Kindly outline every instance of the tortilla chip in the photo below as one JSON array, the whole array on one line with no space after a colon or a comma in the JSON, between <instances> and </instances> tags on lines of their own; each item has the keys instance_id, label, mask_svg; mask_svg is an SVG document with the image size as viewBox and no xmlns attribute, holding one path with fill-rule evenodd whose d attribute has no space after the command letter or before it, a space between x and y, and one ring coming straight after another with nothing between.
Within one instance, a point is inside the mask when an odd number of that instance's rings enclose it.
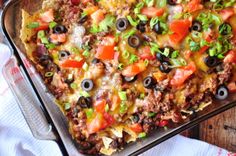
<instances>
[{"instance_id":1,"label":"tortilla chip","mask_svg":"<svg viewBox=\"0 0 236 156\"><path fill-rule=\"evenodd\" d=\"M34 52L36 48L36 44L31 42L30 41L31 37L34 35L35 35L36 32L32 29L27 28L27 25L34 21L35 17L36 16L32 16L24 10L22 10L22 27L20 33L20 38L24 45L26 51L25 52L28 57L33 61L34 61L32 56L33 50Z\"/></svg>"}]
</instances>

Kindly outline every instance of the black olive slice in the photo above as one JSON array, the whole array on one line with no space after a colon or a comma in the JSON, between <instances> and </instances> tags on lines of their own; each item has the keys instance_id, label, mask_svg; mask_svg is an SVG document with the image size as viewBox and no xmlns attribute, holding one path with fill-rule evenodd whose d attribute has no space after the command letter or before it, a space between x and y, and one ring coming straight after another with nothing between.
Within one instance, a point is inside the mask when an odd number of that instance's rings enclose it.
<instances>
[{"instance_id":1,"label":"black olive slice","mask_svg":"<svg viewBox=\"0 0 236 156\"><path fill-rule=\"evenodd\" d=\"M157 60L161 62L166 61L168 58L162 54L161 53L157 53L156 56Z\"/></svg>"},{"instance_id":2,"label":"black olive slice","mask_svg":"<svg viewBox=\"0 0 236 156\"><path fill-rule=\"evenodd\" d=\"M168 73L172 70L171 69L169 66L171 65L169 62L165 61L164 62L163 61L159 67L160 71L164 73Z\"/></svg>"},{"instance_id":3,"label":"black olive slice","mask_svg":"<svg viewBox=\"0 0 236 156\"><path fill-rule=\"evenodd\" d=\"M78 105L82 108L91 108L92 106L92 99L90 97L86 97L83 96L79 97L79 98L77 102Z\"/></svg>"},{"instance_id":4,"label":"black olive slice","mask_svg":"<svg viewBox=\"0 0 236 156\"><path fill-rule=\"evenodd\" d=\"M66 27L62 25L56 25L53 29L53 33L56 34L62 34L67 32L68 31Z\"/></svg>"},{"instance_id":5,"label":"black olive slice","mask_svg":"<svg viewBox=\"0 0 236 156\"><path fill-rule=\"evenodd\" d=\"M137 35L133 35L128 38L128 43L131 47L136 48L138 48L141 44L141 40L139 36Z\"/></svg>"},{"instance_id":6,"label":"black olive slice","mask_svg":"<svg viewBox=\"0 0 236 156\"><path fill-rule=\"evenodd\" d=\"M160 22L158 20L157 24L154 25L153 30L154 31L158 34L162 34L163 30L161 27Z\"/></svg>"},{"instance_id":7,"label":"black olive slice","mask_svg":"<svg viewBox=\"0 0 236 156\"><path fill-rule=\"evenodd\" d=\"M219 63L219 59L217 57L213 56L214 57L210 56L207 56L204 60L205 64L209 67L214 67L218 65Z\"/></svg>"},{"instance_id":8,"label":"black olive slice","mask_svg":"<svg viewBox=\"0 0 236 156\"><path fill-rule=\"evenodd\" d=\"M81 83L81 88L85 91L91 91L93 89L94 85L93 81L90 79L84 79Z\"/></svg>"},{"instance_id":9,"label":"black olive slice","mask_svg":"<svg viewBox=\"0 0 236 156\"><path fill-rule=\"evenodd\" d=\"M146 30L145 25L147 24L143 22L141 22L136 26L137 30L138 30L142 33L144 33Z\"/></svg>"},{"instance_id":10,"label":"black olive slice","mask_svg":"<svg viewBox=\"0 0 236 156\"><path fill-rule=\"evenodd\" d=\"M62 60L68 57L70 54L68 51L62 51L64 50L60 51L59 52L59 60Z\"/></svg>"},{"instance_id":11,"label":"black olive slice","mask_svg":"<svg viewBox=\"0 0 236 156\"><path fill-rule=\"evenodd\" d=\"M202 24L198 21L193 21L192 28L191 26L191 31L196 31L201 32L202 30Z\"/></svg>"},{"instance_id":12,"label":"black olive slice","mask_svg":"<svg viewBox=\"0 0 236 156\"><path fill-rule=\"evenodd\" d=\"M92 61L92 64L96 64L100 62L100 60L96 58L95 57Z\"/></svg>"},{"instance_id":13,"label":"black olive slice","mask_svg":"<svg viewBox=\"0 0 236 156\"><path fill-rule=\"evenodd\" d=\"M119 18L116 23L116 26L117 30L122 31L126 30L128 28L129 24L128 20L125 18Z\"/></svg>"},{"instance_id":14,"label":"black olive slice","mask_svg":"<svg viewBox=\"0 0 236 156\"><path fill-rule=\"evenodd\" d=\"M88 17L87 14L86 16L82 16L79 20L78 23L81 24L85 23L87 21Z\"/></svg>"},{"instance_id":15,"label":"black olive slice","mask_svg":"<svg viewBox=\"0 0 236 156\"><path fill-rule=\"evenodd\" d=\"M143 81L143 86L146 88L150 89L154 87L156 83L156 80L150 76L146 77Z\"/></svg>"},{"instance_id":16,"label":"black olive slice","mask_svg":"<svg viewBox=\"0 0 236 156\"><path fill-rule=\"evenodd\" d=\"M216 99L223 100L227 98L229 94L228 88L226 86L222 85L218 87L216 93L215 97Z\"/></svg>"}]
</instances>

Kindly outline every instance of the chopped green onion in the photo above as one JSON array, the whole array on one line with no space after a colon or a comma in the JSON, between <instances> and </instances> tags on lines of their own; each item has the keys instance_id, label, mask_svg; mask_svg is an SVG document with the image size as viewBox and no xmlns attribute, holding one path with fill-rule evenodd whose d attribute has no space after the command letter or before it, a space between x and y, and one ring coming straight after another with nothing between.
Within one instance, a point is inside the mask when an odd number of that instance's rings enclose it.
<instances>
[{"instance_id":1,"label":"chopped green onion","mask_svg":"<svg viewBox=\"0 0 236 156\"><path fill-rule=\"evenodd\" d=\"M92 108L88 109L85 109L85 113L87 118L88 119L92 118L94 112Z\"/></svg>"},{"instance_id":2,"label":"chopped green onion","mask_svg":"<svg viewBox=\"0 0 236 156\"><path fill-rule=\"evenodd\" d=\"M52 72L46 72L45 75L45 77L51 77L55 74Z\"/></svg>"},{"instance_id":3,"label":"chopped green onion","mask_svg":"<svg viewBox=\"0 0 236 156\"><path fill-rule=\"evenodd\" d=\"M100 32L98 25L93 24L91 28L89 30L90 33L95 34L99 32Z\"/></svg>"},{"instance_id":4,"label":"chopped green onion","mask_svg":"<svg viewBox=\"0 0 236 156\"><path fill-rule=\"evenodd\" d=\"M176 51L172 52L171 57L173 59L177 58L179 55L179 51L175 50Z\"/></svg>"},{"instance_id":5,"label":"chopped green onion","mask_svg":"<svg viewBox=\"0 0 236 156\"><path fill-rule=\"evenodd\" d=\"M127 38L128 38L136 33L136 29L132 29L130 30L123 35L122 37L126 39Z\"/></svg>"},{"instance_id":6,"label":"chopped green onion","mask_svg":"<svg viewBox=\"0 0 236 156\"><path fill-rule=\"evenodd\" d=\"M222 34L231 34L232 32L232 28L229 24L226 23L222 24L219 28L219 33Z\"/></svg>"},{"instance_id":7,"label":"chopped green onion","mask_svg":"<svg viewBox=\"0 0 236 156\"><path fill-rule=\"evenodd\" d=\"M149 65L149 61L150 60L146 59L144 61L145 66L148 66Z\"/></svg>"},{"instance_id":8,"label":"chopped green onion","mask_svg":"<svg viewBox=\"0 0 236 156\"><path fill-rule=\"evenodd\" d=\"M128 59L130 55L130 53L126 50L125 49L122 53L122 57L126 59Z\"/></svg>"},{"instance_id":9,"label":"chopped green onion","mask_svg":"<svg viewBox=\"0 0 236 156\"><path fill-rule=\"evenodd\" d=\"M146 5L149 7L153 6L154 4L154 0L145 0Z\"/></svg>"},{"instance_id":10,"label":"chopped green onion","mask_svg":"<svg viewBox=\"0 0 236 156\"><path fill-rule=\"evenodd\" d=\"M127 111L128 108L126 104L124 103L126 102L122 102L120 106L120 113L123 114Z\"/></svg>"},{"instance_id":11,"label":"chopped green onion","mask_svg":"<svg viewBox=\"0 0 236 156\"><path fill-rule=\"evenodd\" d=\"M55 44L51 43L45 45L47 49L49 49L50 50L55 48L57 46Z\"/></svg>"},{"instance_id":12,"label":"chopped green onion","mask_svg":"<svg viewBox=\"0 0 236 156\"><path fill-rule=\"evenodd\" d=\"M84 11L84 12L81 13L81 18L82 18L88 15L88 13Z\"/></svg>"},{"instance_id":13,"label":"chopped green onion","mask_svg":"<svg viewBox=\"0 0 236 156\"><path fill-rule=\"evenodd\" d=\"M167 5L167 1L165 0L159 0L158 3L159 1L158 5L161 9L162 8L166 6Z\"/></svg>"},{"instance_id":14,"label":"chopped green onion","mask_svg":"<svg viewBox=\"0 0 236 156\"><path fill-rule=\"evenodd\" d=\"M136 27L137 26L139 22L134 20L130 15L128 16L127 17L127 18L130 24L134 27Z\"/></svg>"},{"instance_id":15,"label":"chopped green onion","mask_svg":"<svg viewBox=\"0 0 236 156\"><path fill-rule=\"evenodd\" d=\"M172 65L173 66L169 66L172 68L184 66L188 65L187 64L187 62L182 58L178 58L180 59L170 59L170 61Z\"/></svg>"},{"instance_id":16,"label":"chopped green onion","mask_svg":"<svg viewBox=\"0 0 236 156\"><path fill-rule=\"evenodd\" d=\"M118 94L120 98L122 101L126 101L127 100L127 96L125 91L119 91Z\"/></svg>"},{"instance_id":17,"label":"chopped green onion","mask_svg":"<svg viewBox=\"0 0 236 156\"><path fill-rule=\"evenodd\" d=\"M135 54L131 54L129 61L129 64L133 64L135 62L139 59Z\"/></svg>"},{"instance_id":18,"label":"chopped green onion","mask_svg":"<svg viewBox=\"0 0 236 156\"><path fill-rule=\"evenodd\" d=\"M119 63L118 68L120 70L122 70L124 68L124 64L123 63Z\"/></svg>"},{"instance_id":19,"label":"chopped green onion","mask_svg":"<svg viewBox=\"0 0 236 156\"><path fill-rule=\"evenodd\" d=\"M151 19L150 24L150 28L153 29L153 28L159 21L158 17L155 17Z\"/></svg>"},{"instance_id":20,"label":"chopped green onion","mask_svg":"<svg viewBox=\"0 0 236 156\"><path fill-rule=\"evenodd\" d=\"M25 27L32 29L37 28L40 26L39 22L33 22L29 24Z\"/></svg>"},{"instance_id":21,"label":"chopped green onion","mask_svg":"<svg viewBox=\"0 0 236 156\"><path fill-rule=\"evenodd\" d=\"M46 37L42 37L41 40L42 43L45 44L49 44L48 38Z\"/></svg>"},{"instance_id":22,"label":"chopped green onion","mask_svg":"<svg viewBox=\"0 0 236 156\"><path fill-rule=\"evenodd\" d=\"M192 39L192 41L190 41L189 46L190 46L190 50L193 52L201 50L200 49L200 44L196 42L195 43Z\"/></svg>"},{"instance_id":23,"label":"chopped green onion","mask_svg":"<svg viewBox=\"0 0 236 156\"><path fill-rule=\"evenodd\" d=\"M87 49L81 54L87 58L90 56L90 53L88 49Z\"/></svg>"},{"instance_id":24,"label":"chopped green onion","mask_svg":"<svg viewBox=\"0 0 236 156\"><path fill-rule=\"evenodd\" d=\"M142 132L138 134L138 138L144 138L148 135L144 132Z\"/></svg>"},{"instance_id":25,"label":"chopped green onion","mask_svg":"<svg viewBox=\"0 0 236 156\"><path fill-rule=\"evenodd\" d=\"M77 89L78 87L77 83L71 83L70 86L72 89Z\"/></svg>"},{"instance_id":26,"label":"chopped green onion","mask_svg":"<svg viewBox=\"0 0 236 156\"><path fill-rule=\"evenodd\" d=\"M158 113L150 112L149 112L148 115L148 117L153 117Z\"/></svg>"},{"instance_id":27,"label":"chopped green onion","mask_svg":"<svg viewBox=\"0 0 236 156\"><path fill-rule=\"evenodd\" d=\"M143 9L144 3L142 2L140 2L135 6L134 11L135 14L139 14L141 10L142 7Z\"/></svg>"},{"instance_id":28,"label":"chopped green onion","mask_svg":"<svg viewBox=\"0 0 236 156\"><path fill-rule=\"evenodd\" d=\"M84 91L80 90L82 91L79 91L79 94L82 96L86 97L90 97L90 94L88 92Z\"/></svg>"},{"instance_id":29,"label":"chopped green onion","mask_svg":"<svg viewBox=\"0 0 236 156\"><path fill-rule=\"evenodd\" d=\"M53 21L49 23L49 28L52 29L57 25L57 23Z\"/></svg>"},{"instance_id":30,"label":"chopped green onion","mask_svg":"<svg viewBox=\"0 0 236 156\"><path fill-rule=\"evenodd\" d=\"M109 105L107 103L105 107L105 112L108 112L109 110Z\"/></svg>"},{"instance_id":31,"label":"chopped green onion","mask_svg":"<svg viewBox=\"0 0 236 156\"><path fill-rule=\"evenodd\" d=\"M168 127L166 126L164 126L164 130L168 130Z\"/></svg>"},{"instance_id":32,"label":"chopped green onion","mask_svg":"<svg viewBox=\"0 0 236 156\"><path fill-rule=\"evenodd\" d=\"M180 19L181 18L183 14L181 13L176 13L173 17L173 19Z\"/></svg>"},{"instance_id":33,"label":"chopped green onion","mask_svg":"<svg viewBox=\"0 0 236 156\"><path fill-rule=\"evenodd\" d=\"M140 99L144 99L145 95L144 93L141 93L139 96Z\"/></svg>"},{"instance_id":34,"label":"chopped green onion","mask_svg":"<svg viewBox=\"0 0 236 156\"><path fill-rule=\"evenodd\" d=\"M39 31L38 31L37 36L39 39L43 39L41 38L45 37L45 31L41 30Z\"/></svg>"},{"instance_id":35,"label":"chopped green onion","mask_svg":"<svg viewBox=\"0 0 236 156\"><path fill-rule=\"evenodd\" d=\"M150 44L151 48L151 52L153 56L155 53L160 51L159 48L159 46L155 43L151 42Z\"/></svg>"},{"instance_id":36,"label":"chopped green onion","mask_svg":"<svg viewBox=\"0 0 236 156\"><path fill-rule=\"evenodd\" d=\"M100 32L104 31L108 31L108 28L114 27L113 26L115 22L115 17L111 15L107 14L109 15L106 15L104 20L102 20L99 24L99 30Z\"/></svg>"},{"instance_id":37,"label":"chopped green onion","mask_svg":"<svg viewBox=\"0 0 236 156\"><path fill-rule=\"evenodd\" d=\"M140 14L138 14L137 17L142 21L148 21L148 20L147 16Z\"/></svg>"},{"instance_id":38,"label":"chopped green onion","mask_svg":"<svg viewBox=\"0 0 236 156\"><path fill-rule=\"evenodd\" d=\"M69 110L71 108L71 104L69 103L65 103L64 105L64 109L67 110Z\"/></svg>"}]
</instances>

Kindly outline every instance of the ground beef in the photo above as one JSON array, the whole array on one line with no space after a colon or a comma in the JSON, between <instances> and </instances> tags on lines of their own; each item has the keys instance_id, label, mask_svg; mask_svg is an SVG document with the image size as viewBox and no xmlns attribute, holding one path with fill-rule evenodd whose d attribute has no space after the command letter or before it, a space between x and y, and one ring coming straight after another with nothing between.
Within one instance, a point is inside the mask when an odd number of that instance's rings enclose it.
<instances>
[{"instance_id":1,"label":"ground beef","mask_svg":"<svg viewBox=\"0 0 236 156\"><path fill-rule=\"evenodd\" d=\"M162 93L158 91L149 90L148 93L148 94L143 101L144 105L145 108L143 108L149 112L158 112L160 111L160 107L159 102L160 102L162 97Z\"/></svg>"},{"instance_id":2,"label":"ground beef","mask_svg":"<svg viewBox=\"0 0 236 156\"><path fill-rule=\"evenodd\" d=\"M161 100L163 101L159 103L160 107L162 112L166 112L170 110L171 110L173 104L172 99L173 99L173 95L169 93L166 93L164 96L163 100Z\"/></svg>"},{"instance_id":3,"label":"ground beef","mask_svg":"<svg viewBox=\"0 0 236 156\"><path fill-rule=\"evenodd\" d=\"M149 118L144 118L143 123L143 128L144 132L148 133L153 130L155 129L156 125L155 124L155 120L152 118L147 117Z\"/></svg>"},{"instance_id":4,"label":"ground beef","mask_svg":"<svg viewBox=\"0 0 236 156\"><path fill-rule=\"evenodd\" d=\"M227 64L223 64L223 70L217 73L219 74L217 74L218 78L219 84L223 84L228 81L229 81L230 77L231 77L233 68L232 64L226 63Z\"/></svg>"}]
</instances>

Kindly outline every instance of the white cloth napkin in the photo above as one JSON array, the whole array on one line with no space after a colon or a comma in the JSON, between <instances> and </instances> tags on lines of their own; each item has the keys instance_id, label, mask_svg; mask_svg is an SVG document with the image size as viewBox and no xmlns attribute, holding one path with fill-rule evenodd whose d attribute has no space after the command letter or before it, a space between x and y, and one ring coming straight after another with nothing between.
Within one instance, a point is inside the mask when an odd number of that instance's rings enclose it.
<instances>
[{"instance_id":1,"label":"white cloth napkin","mask_svg":"<svg viewBox=\"0 0 236 156\"><path fill-rule=\"evenodd\" d=\"M16 102L12 93L3 77L0 71L0 156L60 156L62 155L56 143L52 141L44 141L35 139L32 135ZM178 135L170 139L142 154L142 156L158 156L156 155L165 156L228 156L231 154L229 152L221 148L206 143L201 141L191 139ZM0 43L0 70L2 71L2 67L10 56L10 52L7 46Z\"/></svg>"}]
</instances>

